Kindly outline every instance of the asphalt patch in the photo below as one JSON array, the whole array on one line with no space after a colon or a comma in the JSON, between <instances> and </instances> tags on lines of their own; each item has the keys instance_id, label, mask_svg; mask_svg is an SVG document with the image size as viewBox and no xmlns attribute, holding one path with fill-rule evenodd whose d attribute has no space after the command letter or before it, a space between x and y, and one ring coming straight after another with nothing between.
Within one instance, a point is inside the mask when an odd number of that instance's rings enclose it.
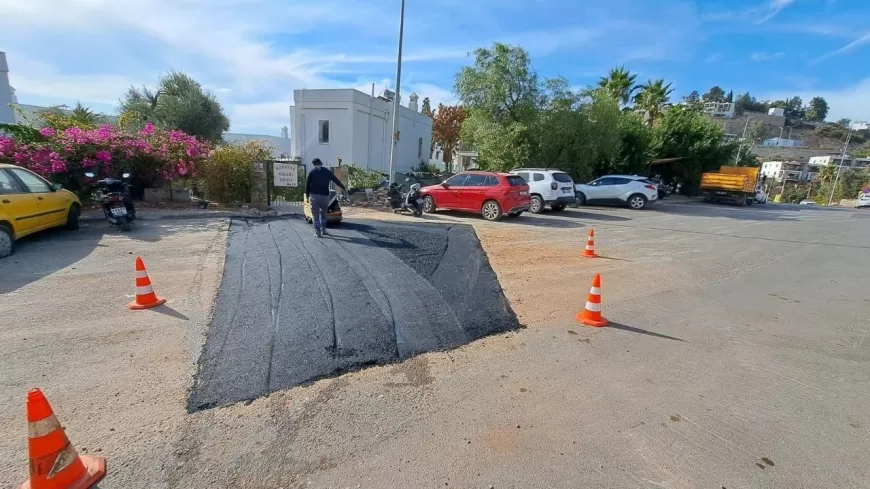
<instances>
[{"instance_id":1,"label":"asphalt patch","mask_svg":"<svg viewBox=\"0 0 870 489\"><path fill-rule=\"evenodd\" d=\"M471 226L459 225L345 223L329 229L329 237L316 238L311 227L298 219L264 221L237 219L231 223L223 278L187 409L194 411L254 399L269 393L367 366L401 361L421 353L453 348L491 334L517 329L519 325Z\"/></svg>"}]
</instances>

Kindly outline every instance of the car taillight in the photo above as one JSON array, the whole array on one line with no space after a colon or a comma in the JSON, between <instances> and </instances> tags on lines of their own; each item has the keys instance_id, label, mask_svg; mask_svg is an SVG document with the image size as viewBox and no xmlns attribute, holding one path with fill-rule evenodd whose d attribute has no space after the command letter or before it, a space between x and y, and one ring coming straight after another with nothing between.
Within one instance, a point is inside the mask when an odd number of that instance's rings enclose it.
<instances>
[{"instance_id":1,"label":"car taillight","mask_svg":"<svg viewBox=\"0 0 870 489\"><path fill-rule=\"evenodd\" d=\"M645 187L651 190L656 190L658 189L654 186L649 184L646 184Z\"/></svg>"},{"instance_id":2,"label":"car taillight","mask_svg":"<svg viewBox=\"0 0 870 489\"><path fill-rule=\"evenodd\" d=\"M556 190L558 189L558 185L555 181L551 183L551 188L552 190Z\"/></svg>"},{"instance_id":3,"label":"car taillight","mask_svg":"<svg viewBox=\"0 0 870 489\"><path fill-rule=\"evenodd\" d=\"M114 195L112 195L107 198L108 202L119 202L122 200L120 196Z\"/></svg>"}]
</instances>

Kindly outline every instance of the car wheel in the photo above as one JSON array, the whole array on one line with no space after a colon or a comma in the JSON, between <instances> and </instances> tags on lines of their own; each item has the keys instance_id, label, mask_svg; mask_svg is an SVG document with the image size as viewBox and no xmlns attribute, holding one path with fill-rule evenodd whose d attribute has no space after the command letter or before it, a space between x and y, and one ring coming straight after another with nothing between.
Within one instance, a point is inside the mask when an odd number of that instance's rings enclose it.
<instances>
[{"instance_id":1,"label":"car wheel","mask_svg":"<svg viewBox=\"0 0 870 489\"><path fill-rule=\"evenodd\" d=\"M647 198L641 194L634 194L629 197L628 201L628 205L631 209L635 210L639 210L645 207L647 202Z\"/></svg>"},{"instance_id":2,"label":"car wheel","mask_svg":"<svg viewBox=\"0 0 870 489\"><path fill-rule=\"evenodd\" d=\"M436 209L435 201L433 197L429 195L424 197L423 210L426 213L434 213Z\"/></svg>"},{"instance_id":3,"label":"car wheel","mask_svg":"<svg viewBox=\"0 0 870 489\"><path fill-rule=\"evenodd\" d=\"M120 229L125 232L128 232L132 230L131 224L128 220L124 219L120 224Z\"/></svg>"},{"instance_id":4,"label":"car wheel","mask_svg":"<svg viewBox=\"0 0 870 489\"><path fill-rule=\"evenodd\" d=\"M13 246L14 244L11 230L5 225L0 225L0 258L5 258L13 253Z\"/></svg>"},{"instance_id":5,"label":"car wheel","mask_svg":"<svg viewBox=\"0 0 870 489\"><path fill-rule=\"evenodd\" d=\"M79 221L81 210L78 205L75 204L71 206L68 212L68 215L65 227L69 230L75 230L79 229Z\"/></svg>"},{"instance_id":6,"label":"car wheel","mask_svg":"<svg viewBox=\"0 0 870 489\"><path fill-rule=\"evenodd\" d=\"M585 205L586 199L585 195L581 192L577 192L575 195L575 202L572 206L576 208Z\"/></svg>"},{"instance_id":7,"label":"car wheel","mask_svg":"<svg viewBox=\"0 0 870 489\"><path fill-rule=\"evenodd\" d=\"M543 199L539 196L535 195L531 197L529 211L534 214L538 214L542 212L544 207Z\"/></svg>"},{"instance_id":8,"label":"car wheel","mask_svg":"<svg viewBox=\"0 0 870 489\"><path fill-rule=\"evenodd\" d=\"M563 204L560 204L556 205L552 205L551 207L552 211L556 212L560 212L564 210L566 207L567 206Z\"/></svg>"},{"instance_id":9,"label":"car wheel","mask_svg":"<svg viewBox=\"0 0 870 489\"><path fill-rule=\"evenodd\" d=\"M512 218L516 218L522 215L523 213L523 211L520 211L516 212L508 213L508 216Z\"/></svg>"},{"instance_id":10,"label":"car wheel","mask_svg":"<svg viewBox=\"0 0 870 489\"><path fill-rule=\"evenodd\" d=\"M499 220L502 216L502 211L500 206L497 202L493 200L489 200L483 204L481 209L481 213L484 219L488 221L495 221Z\"/></svg>"}]
</instances>

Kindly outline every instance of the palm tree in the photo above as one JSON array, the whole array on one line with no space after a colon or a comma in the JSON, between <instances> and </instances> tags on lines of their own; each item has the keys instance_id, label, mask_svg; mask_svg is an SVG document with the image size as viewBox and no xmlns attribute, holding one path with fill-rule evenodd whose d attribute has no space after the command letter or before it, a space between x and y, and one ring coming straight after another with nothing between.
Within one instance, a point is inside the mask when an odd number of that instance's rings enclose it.
<instances>
[{"instance_id":1,"label":"palm tree","mask_svg":"<svg viewBox=\"0 0 870 489\"><path fill-rule=\"evenodd\" d=\"M624 66L611 69L606 77L601 77L598 84L598 88L603 92L624 106L628 104L632 97L633 92L638 88L635 84L637 75L629 72Z\"/></svg>"},{"instance_id":2,"label":"palm tree","mask_svg":"<svg viewBox=\"0 0 870 489\"><path fill-rule=\"evenodd\" d=\"M671 83L666 84L662 78L655 80L650 80L645 84L638 87L639 91L634 97L635 108L647 111L651 123L655 121L661 114L662 107L669 102L670 96L673 91L671 87Z\"/></svg>"}]
</instances>

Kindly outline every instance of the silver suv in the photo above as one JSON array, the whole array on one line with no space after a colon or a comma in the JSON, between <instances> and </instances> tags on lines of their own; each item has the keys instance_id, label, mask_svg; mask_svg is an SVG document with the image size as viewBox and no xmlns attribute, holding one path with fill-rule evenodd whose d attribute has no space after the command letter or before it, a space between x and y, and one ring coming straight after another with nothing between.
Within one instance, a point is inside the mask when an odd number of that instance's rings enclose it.
<instances>
[{"instance_id":1,"label":"silver suv","mask_svg":"<svg viewBox=\"0 0 870 489\"><path fill-rule=\"evenodd\" d=\"M529 184L531 200L529 211L535 214L542 212L545 206L549 205L553 211L558 212L564 210L566 206L575 202L574 180L566 173L557 169L529 168L520 168L510 171L510 173L521 177Z\"/></svg>"}]
</instances>

